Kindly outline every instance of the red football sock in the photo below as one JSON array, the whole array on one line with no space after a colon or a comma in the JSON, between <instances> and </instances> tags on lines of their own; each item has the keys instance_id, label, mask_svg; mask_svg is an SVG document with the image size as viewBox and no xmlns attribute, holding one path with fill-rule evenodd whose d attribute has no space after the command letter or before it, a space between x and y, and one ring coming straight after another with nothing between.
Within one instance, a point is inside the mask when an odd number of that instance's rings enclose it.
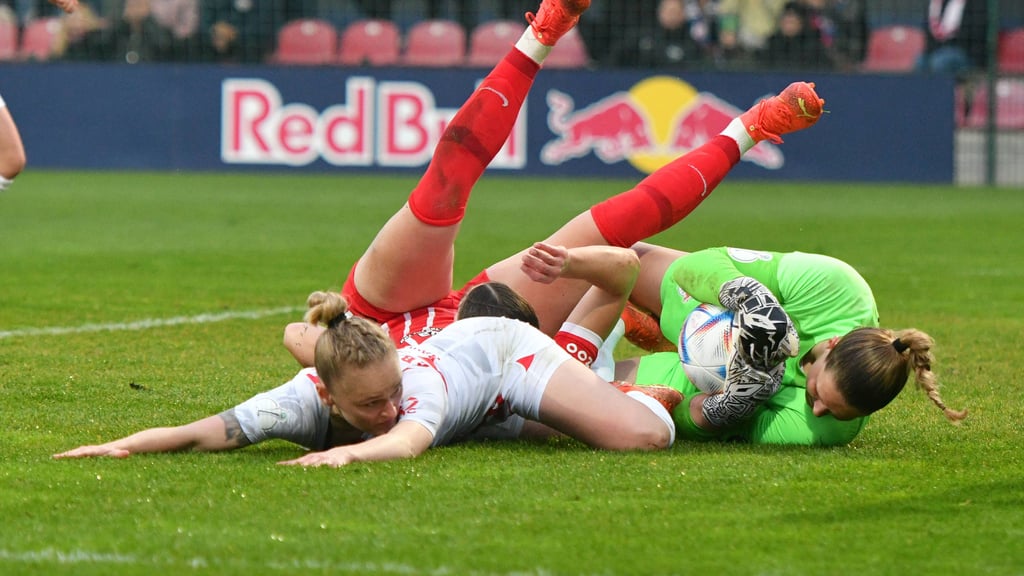
<instances>
[{"instance_id":1,"label":"red football sock","mask_svg":"<svg viewBox=\"0 0 1024 576\"><path fill-rule=\"evenodd\" d=\"M437 226L448 226L458 223L463 217L472 188L508 138L540 65L513 48L497 65L463 105L445 129L435 150L427 170L409 197L409 205L416 217L425 223Z\"/></svg>"},{"instance_id":2,"label":"red football sock","mask_svg":"<svg viewBox=\"0 0 1024 576\"><path fill-rule=\"evenodd\" d=\"M738 162L741 156L736 142L729 137L718 135L706 143L660 168L640 182L636 187L593 206L590 211L599 230L611 246L628 247L667 229L684 218L704 200Z\"/></svg>"}]
</instances>

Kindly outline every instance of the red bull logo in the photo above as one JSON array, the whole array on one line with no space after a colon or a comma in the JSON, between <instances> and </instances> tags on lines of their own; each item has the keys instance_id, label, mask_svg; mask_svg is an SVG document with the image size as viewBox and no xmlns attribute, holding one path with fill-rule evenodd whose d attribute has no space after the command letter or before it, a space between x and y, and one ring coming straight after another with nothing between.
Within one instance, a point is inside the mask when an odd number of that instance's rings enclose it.
<instances>
[{"instance_id":1,"label":"red bull logo","mask_svg":"<svg viewBox=\"0 0 1024 576\"><path fill-rule=\"evenodd\" d=\"M255 164L303 166L320 159L337 166L415 167L428 163L441 134L458 109L437 107L432 90L417 82L380 82L368 77L351 77L346 80L344 101L320 111L305 103L284 103L279 90L270 82L260 79L227 79L222 84L221 158L227 164ZM509 138L490 165L497 168L522 168L526 162L526 114L521 113Z\"/></svg>"},{"instance_id":2,"label":"red bull logo","mask_svg":"<svg viewBox=\"0 0 1024 576\"><path fill-rule=\"evenodd\" d=\"M550 90L547 95L549 128L557 137L544 145L540 153L540 160L547 165L557 165L592 154L603 162L610 164L625 160L642 172L650 173L679 156L702 145L723 130L732 119L744 111L708 92L699 92L692 86L674 77L658 76L643 80L627 91L616 92L578 111L572 97L557 90ZM782 151L771 143L761 142L745 154L742 159L767 169L779 169L785 164Z\"/></svg>"}]
</instances>

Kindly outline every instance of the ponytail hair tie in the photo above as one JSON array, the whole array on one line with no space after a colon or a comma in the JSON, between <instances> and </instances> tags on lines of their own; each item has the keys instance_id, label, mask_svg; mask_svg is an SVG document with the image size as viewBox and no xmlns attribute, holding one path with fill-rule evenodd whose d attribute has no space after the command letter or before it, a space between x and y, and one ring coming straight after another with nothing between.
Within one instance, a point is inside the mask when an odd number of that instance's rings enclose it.
<instances>
[{"instance_id":1,"label":"ponytail hair tie","mask_svg":"<svg viewBox=\"0 0 1024 576\"><path fill-rule=\"evenodd\" d=\"M898 337L893 340L892 344L896 351L901 354L909 347L906 343L902 342L902 340Z\"/></svg>"},{"instance_id":2,"label":"ponytail hair tie","mask_svg":"<svg viewBox=\"0 0 1024 576\"><path fill-rule=\"evenodd\" d=\"M329 329L335 329L344 322L352 317L352 314L347 311L343 313L338 315L326 323Z\"/></svg>"}]
</instances>

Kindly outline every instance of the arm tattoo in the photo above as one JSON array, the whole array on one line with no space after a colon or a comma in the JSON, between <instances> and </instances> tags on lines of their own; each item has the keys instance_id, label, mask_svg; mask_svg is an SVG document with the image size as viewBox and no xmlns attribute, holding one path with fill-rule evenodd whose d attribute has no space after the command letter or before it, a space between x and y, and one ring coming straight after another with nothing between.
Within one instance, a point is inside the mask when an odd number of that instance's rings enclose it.
<instances>
[{"instance_id":1,"label":"arm tattoo","mask_svg":"<svg viewBox=\"0 0 1024 576\"><path fill-rule=\"evenodd\" d=\"M225 424L225 440L233 444L237 447L244 447L249 445L250 441L242 431L241 427L233 409L222 412L218 415Z\"/></svg>"}]
</instances>

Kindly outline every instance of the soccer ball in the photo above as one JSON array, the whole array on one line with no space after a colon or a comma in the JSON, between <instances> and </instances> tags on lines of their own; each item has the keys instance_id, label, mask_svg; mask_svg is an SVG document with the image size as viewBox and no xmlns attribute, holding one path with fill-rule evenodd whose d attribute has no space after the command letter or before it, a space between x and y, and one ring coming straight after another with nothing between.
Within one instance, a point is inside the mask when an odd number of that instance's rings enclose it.
<instances>
[{"instance_id":1,"label":"soccer ball","mask_svg":"<svg viewBox=\"0 0 1024 576\"><path fill-rule=\"evenodd\" d=\"M728 363L740 331L735 327L734 312L706 303L698 306L686 317L679 339L678 349L681 362L687 378L701 391L711 394L720 392L724 389Z\"/></svg>"}]
</instances>

